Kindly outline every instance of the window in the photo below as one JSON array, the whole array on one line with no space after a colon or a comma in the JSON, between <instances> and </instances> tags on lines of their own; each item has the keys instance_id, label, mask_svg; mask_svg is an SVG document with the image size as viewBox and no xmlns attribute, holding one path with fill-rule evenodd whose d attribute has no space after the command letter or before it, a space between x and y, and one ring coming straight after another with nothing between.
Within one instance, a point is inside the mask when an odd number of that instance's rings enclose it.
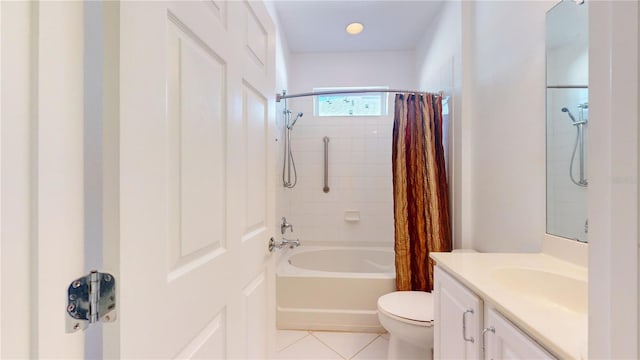
<instances>
[{"instance_id":1,"label":"window","mask_svg":"<svg viewBox=\"0 0 640 360\"><path fill-rule=\"evenodd\" d=\"M321 95L314 97L314 115L323 117L334 116L382 116L387 115L388 93L383 93L368 92L366 93L354 93L330 95ZM314 88L314 92L352 90L355 88L342 87L344 88ZM385 87L367 87L366 89L388 89Z\"/></svg>"}]
</instances>

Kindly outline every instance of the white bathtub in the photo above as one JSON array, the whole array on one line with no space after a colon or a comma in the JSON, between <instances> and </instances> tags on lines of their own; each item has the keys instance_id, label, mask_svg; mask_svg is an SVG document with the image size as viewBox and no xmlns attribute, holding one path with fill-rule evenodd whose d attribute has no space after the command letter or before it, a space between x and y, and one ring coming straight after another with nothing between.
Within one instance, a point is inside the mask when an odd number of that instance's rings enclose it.
<instances>
[{"instance_id":1,"label":"white bathtub","mask_svg":"<svg viewBox=\"0 0 640 360\"><path fill-rule=\"evenodd\" d=\"M277 325L279 329L329 330L340 331L377 332L384 331L377 318L377 300L379 296L395 290L395 278L394 253L392 248L382 248L302 246L287 253L278 265L276 290L277 294Z\"/></svg>"}]
</instances>

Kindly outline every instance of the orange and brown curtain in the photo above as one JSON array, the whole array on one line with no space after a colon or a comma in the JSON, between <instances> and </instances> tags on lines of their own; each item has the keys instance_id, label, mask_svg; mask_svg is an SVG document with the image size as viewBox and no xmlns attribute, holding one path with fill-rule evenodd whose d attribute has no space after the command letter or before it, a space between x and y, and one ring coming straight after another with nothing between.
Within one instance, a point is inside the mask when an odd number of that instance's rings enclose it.
<instances>
[{"instance_id":1,"label":"orange and brown curtain","mask_svg":"<svg viewBox=\"0 0 640 360\"><path fill-rule=\"evenodd\" d=\"M398 290L433 291L433 264L429 256L429 252L451 251L452 245L451 240L448 195L442 133L442 97L434 94L396 94L392 152L395 234L396 285Z\"/></svg>"}]
</instances>

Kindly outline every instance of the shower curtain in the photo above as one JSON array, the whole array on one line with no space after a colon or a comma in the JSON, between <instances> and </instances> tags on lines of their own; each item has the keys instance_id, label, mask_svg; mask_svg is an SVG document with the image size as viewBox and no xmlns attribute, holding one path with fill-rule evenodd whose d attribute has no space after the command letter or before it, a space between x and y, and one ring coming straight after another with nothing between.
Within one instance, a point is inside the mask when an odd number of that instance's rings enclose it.
<instances>
[{"instance_id":1,"label":"shower curtain","mask_svg":"<svg viewBox=\"0 0 640 360\"><path fill-rule=\"evenodd\" d=\"M442 133L442 100L439 95L423 93L421 94L396 94L392 152L395 236L396 286L398 290L433 291L433 264L429 256L429 252L451 251L452 246L450 230L449 207Z\"/></svg>"}]
</instances>

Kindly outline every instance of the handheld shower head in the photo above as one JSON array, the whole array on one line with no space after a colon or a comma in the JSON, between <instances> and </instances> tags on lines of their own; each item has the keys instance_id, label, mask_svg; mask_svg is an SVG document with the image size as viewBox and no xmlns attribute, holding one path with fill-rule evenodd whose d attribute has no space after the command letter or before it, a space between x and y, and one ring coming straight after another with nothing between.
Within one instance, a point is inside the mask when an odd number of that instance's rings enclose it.
<instances>
[{"instance_id":1,"label":"handheld shower head","mask_svg":"<svg viewBox=\"0 0 640 360\"><path fill-rule=\"evenodd\" d=\"M562 112L566 112L574 124L576 121L576 120L569 110L565 107L564 106L561 110Z\"/></svg>"},{"instance_id":2,"label":"handheld shower head","mask_svg":"<svg viewBox=\"0 0 640 360\"><path fill-rule=\"evenodd\" d=\"M303 112L299 112L296 116L293 121L289 126L289 127L287 128L292 129L296 122L297 122L298 118L303 116Z\"/></svg>"}]
</instances>

